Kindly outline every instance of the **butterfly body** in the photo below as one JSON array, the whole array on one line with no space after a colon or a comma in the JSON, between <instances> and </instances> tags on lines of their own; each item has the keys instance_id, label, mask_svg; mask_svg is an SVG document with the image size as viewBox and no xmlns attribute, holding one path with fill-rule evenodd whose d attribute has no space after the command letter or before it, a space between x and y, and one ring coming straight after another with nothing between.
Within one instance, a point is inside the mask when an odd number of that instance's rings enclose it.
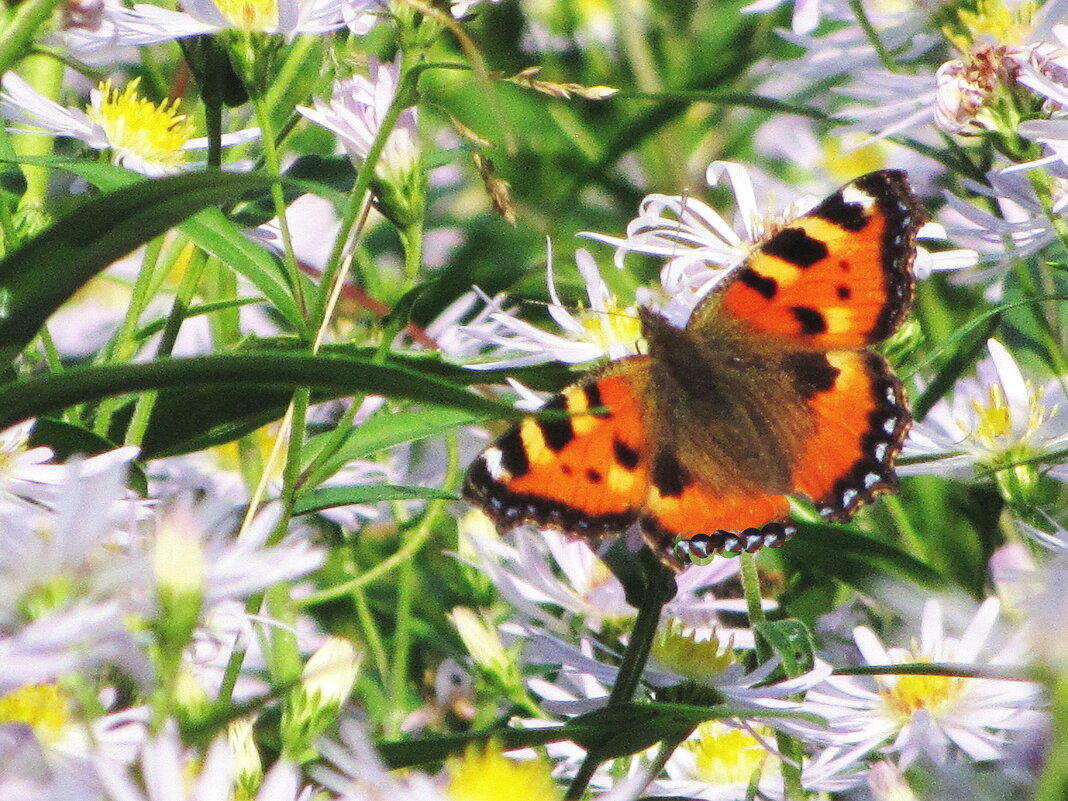
<instances>
[{"instance_id":1,"label":"butterfly body","mask_svg":"<svg viewBox=\"0 0 1068 801\"><path fill-rule=\"evenodd\" d=\"M635 523L664 561L675 567L718 550L737 551L778 544L792 533L787 494L806 494L828 520L843 520L879 492L894 489L893 462L909 425L903 390L886 361L867 346L889 336L905 316L912 296L915 235L924 217L901 172L885 171L866 175L840 189L812 211L757 242L749 259L697 306L684 329L649 309L640 312L647 353L611 362L564 391L545 406L568 414L524 419L474 461L465 483L465 497L482 506L504 529L527 521L591 539L621 533Z\"/></svg>"}]
</instances>

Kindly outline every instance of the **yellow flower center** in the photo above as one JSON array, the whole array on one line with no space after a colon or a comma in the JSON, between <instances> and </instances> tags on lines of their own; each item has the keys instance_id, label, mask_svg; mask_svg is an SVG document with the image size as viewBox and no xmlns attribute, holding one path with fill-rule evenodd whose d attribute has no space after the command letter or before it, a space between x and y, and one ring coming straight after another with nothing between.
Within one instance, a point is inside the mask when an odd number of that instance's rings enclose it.
<instances>
[{"instance_id":1,"label":"yellow flower center","mask_svg":"<svg viewBox=\"0 0 1068 801\"><path fill-rule=\"evenodd\" d=\"M714 679L735 662L732 639L722 646L714 629L706 639L697 640L697 632L684 633L683 624L678 620L673 620L667 627L659 632L652 647L652 654L658 662L676 673L694 681L702 682Z\"/></svg>"},{"instance_id":2,"label":"yellow flower center","mask_svg":"<svg viewBox=\"0 0 1068 801\"><path fill-rule=\"evenodd\" d=\"M606 354L612 345L622 344L632 350L642 337L641 323L633 309L624 309L610 299L604 312L585 310L580 311L580 319L585 332L581 340L599 346Z\"/></svg>"},{"instance_id":3,"label":"yellow flower center","mask_svg":"<svg viewBox=\"0 0 1068 801\"><path fill-rule=\"evenodd\" d=\"M906 722L912 718L917 711L924 710L936 717L945 712L956 700L963 690L967 679L956 677L929 675L901 675L893 687L882 689L881 694L888 710L901 721ZM906 658L902 663L930 663L930 658Z\"/></svg>"},{"instance_id":4,"label":"yellow flower center","mask_svg":"<svg viewBox=\"0 0 1068 801\"><path fill-rule=\"evenodd\" d=\"M69 724L69 711L67 698L56 685L46 684L25 686L0 698L0 723L22 723L30 726L39 740L44 744L54 744L61 740L65 729Z\"/></svg>"},{"instance_id":5,"label":"yellow flower center","mask_svg":"<svg viewBox=\"0 0 1068 801\"><path fill-rule=\"evenodd\" d=\"M966 32L964 37L950 37L951 42L965 53L969 50L968 44L989 41L1004 44L1017 44L1025 41L1033 26L1033 21L1039 5L1034 2L1025 2L1015 6L1002 0L979 0L974 11L962 7L957 13L960 24Z\"/></svg>"},{"instance_id":6,"label":"yellow flower center","mask_svg":"<svg viewBox=\"0 0 1068 801\"><path fill-rule=\"evenodd\" d=\"M690 739L684 746L695 752L697 778L710 784L725 785L748 784L754 773L768 767L768 763L777 762L748 730L729 727L718 721L708 721L697 728L698 740ZM755 727L760 736L770 736L770 732L762 727Z\"/></svg>"},{"instance_id":7,"label":"yellow flower center","mask_svg":"<svg viewBox=\"0 0 1068 801\"><path fill-rule=\"evenodd\" d=\"M496 744L491 744L483 751L474 746L469 747L462 759L449 761L447 767L450 778L446 794L451 801L498 801L504 798L520 798L526 801L559 801L562 795L552 779L550 766L541 759L519 762L506 758Z\"/></svg>"},{"instance_id":8,"label":"yellow flower center","mask_svg":"<svg viewBox=\"0 0 1068 801\"><path fill-rule=\"evenodd\" d=\"M101 97L98 108L91 106L85 110L90 120L102 127L112 148L116 151L138 157L146 163L172 169L181 166L186 159L182 148L195 132L193 121L186 115L179 113L179 100L165 101L157 105L137 94L140 78L135 78L121 92L106 81L98 86Z\"/></svg>"},{"instance_id":9,"label":"yellow flower center","mask_svg":"<svg viewBox=\"0 0 1068 801\"><path fill-rule=\"evenodd\" d=\"M276 0L215 0L216 5L225 18L237 29L247 32L273 32L277 30L278 24L278 9Z\"/></svg>"},{"instance_id":10,"label":"yellow flower center","mask_svg":"<svg viewBox=\"0 0 1068 801\"><path fill-rule=\"evenodd\" d=\"M1030 381L1025 381L1025 387L1028 397L1028 420L1022 436L1018 438L1013 435L1012 418L1010 410L1001 386L996 384L989 387L986 405L974 400L972 404L977 416L977 423L972 434L977 443L987 449L1003 451L1012 450L1022 453L1028 451L1027 442L1049 418L1056 414L1058 407L1047 407L1044 403L1044 391L1036 389Z\"/></svg>"}]
</instances>

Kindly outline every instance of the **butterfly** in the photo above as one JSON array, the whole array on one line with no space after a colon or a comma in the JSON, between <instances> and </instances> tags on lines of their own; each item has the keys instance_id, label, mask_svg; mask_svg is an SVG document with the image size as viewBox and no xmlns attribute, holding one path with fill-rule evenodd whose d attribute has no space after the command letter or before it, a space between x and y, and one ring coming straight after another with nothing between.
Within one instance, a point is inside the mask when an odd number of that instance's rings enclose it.
<instances>
[{"instance_id":1,"label":"butterfly","mask_svg":"<svg viewBox=\"0 0 1068 801\"><path fill-rule=\"evenodd\" d=\"M795 221L779 226L754 245L749 257L699 303L682 329L648 308L639 311L647 353L608 362L550 400L543 409L561 413L525 417L476 458L465 476L464 495L505 530L527 522L595 541L638 525L647 544L674 570L722 554L779 546L797 531L789 516L788 494L807 495L825 519L843 522L878 493L897 489L893 465L911 422L902 385L885 359L869 347L889 337L899 326L912 304L916 235L926 217L902 171L884 170L857 177Z\"/></svg>"}]
</instances>

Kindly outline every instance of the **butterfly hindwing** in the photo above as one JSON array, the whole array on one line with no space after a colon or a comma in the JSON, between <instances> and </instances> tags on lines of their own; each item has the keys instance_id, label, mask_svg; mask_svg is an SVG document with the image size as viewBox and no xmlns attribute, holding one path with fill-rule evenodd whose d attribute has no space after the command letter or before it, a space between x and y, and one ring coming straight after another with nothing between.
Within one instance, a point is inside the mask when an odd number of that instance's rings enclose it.
<instances>
[{"instance_id":1,"label":"butterfly hindwing","mask_svg":"<svg viewBox=\"0 0 1068 801\"><path fill-rule=\"evenodd\" d=\"M595 537L609 533L620 533L636 520L648 494L648 469L643 432L641 403L646 357L634 357L612 363L598 376L576 384L548 402L542 411L559 410L556 416L539 415L524 418L478 457L469 470L463 491L466 497L480 505L504 528L527 522L558 528L573 535Z\"/></svg>"},{"instance_id":2,"label":"butterfly hindwing","mask_svg":"<svg viewBox=\"0 0 1068 801\"><path fill-rule=\"evenodd\" d=\"M857 348L883 340L898 327L910 304L913 290L912 266L916 235L925 214L914 198L903 172L887 170L868 174L839 189L811 211L772 234L756 247L751 257L723 289L722 310L736 318L745 320L757 331L790 339L816 349Z\"/></svg>"}]
</instances>

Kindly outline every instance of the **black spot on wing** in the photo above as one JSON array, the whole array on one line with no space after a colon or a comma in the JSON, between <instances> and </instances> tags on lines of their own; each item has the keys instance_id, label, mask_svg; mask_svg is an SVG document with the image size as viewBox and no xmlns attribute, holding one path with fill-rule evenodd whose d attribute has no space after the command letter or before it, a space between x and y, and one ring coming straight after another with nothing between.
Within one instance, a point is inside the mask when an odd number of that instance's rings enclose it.
<instances>
[{"instance_id":1,"label":"black spot on wing","mask_svg":"<svg viewBox=\"0 0 1068 801\"><path fill-rule=\"evenodd\" d=\"M791 308L791 312L800 325L802 334L813 335L821 334L827 331L827 321L824 315L818 310L814 308L805 306L796 306Z\"/></svg>"},{"instance_id":2,"label":"black spot on wing","mask_svg":"<svg viewBox=\"0 0 1068 801\"><path fill-rule=\"evenodd\" d=\"M663 497L678 497L684 489L692 483L691 479L672 453L668 451L661 451L655 458L651 480L653 485Z\"/></svg>"},{"instance_id":3,"label":"black spot on wing","mask_svg":"<svg viewBox=\"0 0 1068 801\"><path fill-rule=\"evenodd\" d=\"M737 276L738 281L756 292L769 301L778 293L778 282L773 278L761 274L748 267L740 270Z\"/></svg>"},{"instance_id":4,"label":"black spot on wing","mask_svg":"<svg viewBox=\"0 0 1068 801\"><path fill-rule=\"evenodd\" d=\"M829 252L825 243L817 239L810 237L802 228L785 228L773 236L761 247L761 251L766 254L790 263L800 268L807 268L827 257Z\"/></svg>"},{"instance_id":5,"label":"black spot on wing","mask_svg":"<svg viewBox=\"0 0 1068 801\"><path fill-rule=\"evenodd\" d=\"M575 435L571 419L567 417L561 417L557 419L539 419L537 423L548 447L555 452L559 452L573 440ZM566 411L566 397L558 396L551 400L543 407L543 411L552 410Z\"/></svg>"},{"instance_id":6,"label":"black spot on wing","mask_svg":"<svg viewBox=\"0 0 1068 801\"><path fill-rule=\"evenodd\" d=\"M529 473L530 465L518 426L515 426L497 441L496 446L502 454L502 466L514 479Z\"/></svg>"},{"instance_id":7,"label":"black spot on wing","mask_svg":"<svg viewBox=\"0 0 1068 801\"><path fill-rule=\"evenodd\" d=\"M603 476L598 470L590 468L586 472L586 476L590 482L595 484L599 483L603 480Z\"/></svg>"},{"instance_id":8,"label":"black spot on wing","mask_svg":"<svg viewBox=\"0 0 1068 801\"><path fill-rule=\"evenodd\" d=\"M632 472L638 465L640 458L639 452L624 443L618 439L613 439L613 445L614 455L617 462L625 469Z\"/></svg>"},{"instance_id":9,"label":"black spot on wing","mask_svg":"<svg viewBox=\"0 0 1068 801\"><path fill-rule=\"evenodd\" d=\"M586 401L586 408L592 410L604 406L603 401L597 383L593 382L583 387L582 390L584 392ZM600 412L594 412L595 416L607 419L611 417L611 411L604 411Z\"/></svg>"},{"instance_id":10,"label":"black spot on wing","mask_svg":"<svg viewBox=\"0 0 1068 801\"><path fill-rule=\"evenodd\" d=\"M833 367L823 353L815 352L798 352L787 354L783 359L783 367L790 375L798 391L807 399L833 388L840 372L838 368Z\"/></svg>"},{"instance_id":11,"label":"black spot on wing","mask_svg":"<svg viewBox=\"0 0 1068 801\"><path fill-rule=\"evenodd\" d=\"M809 214L832 223L852 232L857 232L861 230L867 225L871 215L860 203L846 202L841 190L827 198Z\"/></svg>"},{"instance_id":12,"label":"black spot on wing","mask_svg":"<svg viewBox=\"0 0 1068 801\"><path fill-rule=\"evenodd\" d=\"M836 293L838 298L842 300L850 300L852 297L852 291L850 287L844 284L836 286Z\"/></svg>"}]
</instances>

